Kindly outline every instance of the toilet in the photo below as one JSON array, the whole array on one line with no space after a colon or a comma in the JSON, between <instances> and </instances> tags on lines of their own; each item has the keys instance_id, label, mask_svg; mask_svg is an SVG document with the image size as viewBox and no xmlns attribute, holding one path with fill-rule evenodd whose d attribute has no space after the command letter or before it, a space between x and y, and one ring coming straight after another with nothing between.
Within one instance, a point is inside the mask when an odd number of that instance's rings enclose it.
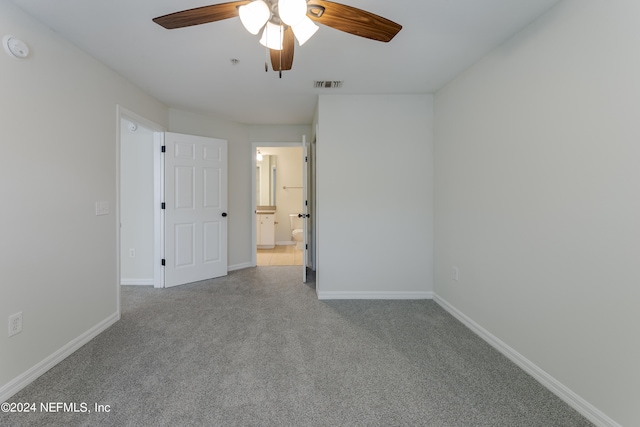
<instances>
[{"instance_id":1,"label":"toilet","mask_svg":"<svg viewBox=\"0 0 640 427\"><path fill-rule=\"evenodd\" d=\"M292 238L296 243L296 249L302 250L303 240L303 227L302 218L299 218L297 213L293 213L289 215L290 219L291 234Z\"/></svg>"}]
</instances>

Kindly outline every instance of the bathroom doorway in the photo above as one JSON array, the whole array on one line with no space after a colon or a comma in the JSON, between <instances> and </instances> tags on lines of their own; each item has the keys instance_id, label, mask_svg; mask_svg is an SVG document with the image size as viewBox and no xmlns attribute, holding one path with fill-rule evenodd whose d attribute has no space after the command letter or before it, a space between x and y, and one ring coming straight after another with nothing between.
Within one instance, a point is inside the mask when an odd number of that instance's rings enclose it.
<instances>
[{"instance_id":1,"label":"bathroom doorway","mask_svg":"<svg viewBox=\"0 0 640 427\"><path fill-rule=\"evenodd\" d=\"M255 143L253 152L254 158L253 178L255 215L253 238L255 242L254 265L259 266L302 266L304 258L302 220L304 199L303 194L303 180L305 164L302 159L303 148L301 143Z\"/></svg>"}]
</instances>

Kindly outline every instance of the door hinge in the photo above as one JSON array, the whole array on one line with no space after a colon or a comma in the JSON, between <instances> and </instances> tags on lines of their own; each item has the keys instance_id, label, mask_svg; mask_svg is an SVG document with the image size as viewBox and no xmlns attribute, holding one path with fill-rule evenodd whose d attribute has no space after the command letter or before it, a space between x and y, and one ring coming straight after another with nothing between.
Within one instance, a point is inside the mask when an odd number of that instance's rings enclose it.
<instances>
[{"instance_id":1,"label":"door hinge","mask_svg":"<svg viewBox=\"0 0 640 427\"><path fill-rule=\"evenodd\" d=\"M164 153L166 152L166 147L167 146L163 145L161 147L161 152Z\"/></svg>"},{"instance_id":2,"label":"door hinge","mask_svg":"<svg viewBox=\"0 0 640 427\"><path fill-rule=\"evenodd\" d=\"M308 200L305 200L305 206L308 206Z\"/></svg>"},{"instance_id":3,"label":"door hinge","mask_svg":"<svg viewBox=\"0 0 640 427\"><path fill-rule=\"evenodd\" d=\"M308 156L305 156L305 162L308 162Z\"/></svg>"},{"instance_id":4,"label":"door hinge","mask_svg":"<svg viewBox=\"0 0 640 427\"><path fill-rule=\"evenodd\" d=\"M166 205L165 202L162 202L161 205L161 209L166 209Z\"/></svg>"},{"instance_id":5,"label":"door hinge","mask_svg":"<svg viewBox=\"0 0 640 427\"><path fill-rule=\"evenodd\" d=\"M305 249L308 250L308 244L305 244Z\"/></svg>"},{"instance_id":6,"label":"door hinge","mask_svg":"<svg viewBox=\"0 0 640 427\"><path fill-rule=\"evenodd\" d=\"M165 259L162 259L161 261L161 265L164 266L165 266Z\"/></svg>"}]
</instances>

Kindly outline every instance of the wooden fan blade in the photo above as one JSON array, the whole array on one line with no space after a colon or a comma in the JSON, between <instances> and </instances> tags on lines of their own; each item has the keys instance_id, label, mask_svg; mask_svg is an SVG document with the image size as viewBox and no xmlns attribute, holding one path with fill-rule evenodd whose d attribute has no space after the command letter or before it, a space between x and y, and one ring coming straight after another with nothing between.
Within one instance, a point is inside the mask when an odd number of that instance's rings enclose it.
<instances>
[{"instance_id":1,"label":"wooden fan blade","mask_svg":"<svg viewBox=\"0 0 640 427\"><path fill-rule=\"evenodd\" d=\"M238 7L251 2L248 0L242 0L200 7L173 13L155 18L152 21L167 29L173 29L208 23L222 20L239 16Z\"/></svg>"},{"instance_id":2,"label":"wooden fan blade","mask_svg":"<svg viewBox=\"0 0 640 427\"><path fill-rule=\"evenodd\" d=\"M294 35L291 27L286 27L283 36L283 49L282 51L270 49L270 55L273 71L291 70L293 61L294 51Z\"/></svg>"},{"instance_id":3,"label":"wooden fan blade","mask_svg":"<svg viewBox=\"0 0 640 427\"><path fill-rule=\"evenodd\" d=\"M323 0L309 0L308 7L312 12L307 15L314 21L345 32L362 37L384 42L388 42L402 29L401 25L382 17L366 11L339 3ZM324 8L324 12L319 16L314 16L314 5L321 6L315 10Z\"/></svg>"}]
</instances>

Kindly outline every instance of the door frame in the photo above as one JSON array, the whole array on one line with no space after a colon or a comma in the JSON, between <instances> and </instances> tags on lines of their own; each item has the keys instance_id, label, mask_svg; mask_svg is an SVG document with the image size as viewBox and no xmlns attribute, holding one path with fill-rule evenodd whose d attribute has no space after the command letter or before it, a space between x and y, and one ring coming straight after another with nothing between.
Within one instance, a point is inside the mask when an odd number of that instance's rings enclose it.
<instances>
[{"instance_id":1,"label":"door frame","mask_svg":"<svg viewBox=\"0 0 640 427\"><path fill-rule=\"evenodd\" d=\"M256 245L257 247L256 228L256 210L257 206L256 197L256 157L258 147L302 147L302 142L253 142L251 152L251 204L252 210L251 233L251 267L257 267L257 254Z\"/></svg>"},{"instance_id":2,"label":"door frame","mask_svg":"<svg viewBox=\"0 0 640 427\"><path fill-rule=\"evenodd\" d=\"M116 247L117 295L118 313L120 310L121 262L121 196L120 192L121 180L121 166L120 162L122 138L121 119L127 119L153 131L154 135L153 145L154 149L153 165L154 181L153 187L154 211L153 225L154 233L154 268L153 287L158 288L164 287L164 277L161 264L162 252L164 245L164 237L162 211L160 207L162 196L162 189L164 185L164 171L162 166L161 147L163 143L163 134L166 130L163 126L120 105L116 105L116 222Z\"/></svg>"}]
</instances>

